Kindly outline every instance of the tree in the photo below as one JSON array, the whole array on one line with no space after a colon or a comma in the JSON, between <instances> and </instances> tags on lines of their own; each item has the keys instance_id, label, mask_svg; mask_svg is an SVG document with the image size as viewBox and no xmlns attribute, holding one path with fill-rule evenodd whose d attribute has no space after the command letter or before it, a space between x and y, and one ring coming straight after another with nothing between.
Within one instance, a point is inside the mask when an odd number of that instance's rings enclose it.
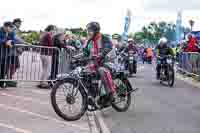
<instances>
[{"instance_id":1,"label":"tree","mask_svg":"<svg viewBox=\"0 0 200 133\"><path fill-rule=\"evenodd\" d=\"M144 32L137 32L133 35L135 36L133 37L136 42L139 43L143 43L145 37L144 36Z\"/></svg>"},{"instance_id":2,"label":"tree","mask_svg":"<svg viewBox=\"0 0 200 133\"><path fill-rule=\"evenodd\" d=\"M155 22L153 22L149 23L149 25L142 27L142 28L140 32L136 32L134 35L134 39L139 42L147 43L151 45L154 45L158 43L158 41L161 37L165 37L170 41L175 41L176 39L176 25L172 23L169 23L162 21L157 23ZM188 29L189 28L182 27L182 32L186 32Z\"/></svg>"},{"instance_id":3,"label":"tree","mask_svg":"<svg viewBox=\"0 0 200 133\"><path fill-rule=\"evenodd\" d=\"M30 43L39 42L40 34L39 32L33 31L30 31L22 33L22 37L26 42Z\"/></svg>"},{"instance_id":4,"label":"tree","mask_svg":"<svg viewBox=\"0 0 200 133\"><path fill-rule=\"evenodd\" d=\"M87 36L87 32L86 29L78 28L73 28L69 29L72 33L78 36L81 36L86 37Z\"/></svg>"},{"instance_id":5,"label":"tree","mask_svg":"<svg viewBox=\"0 0 200 133\"><path fill-rule=\"evenodd\" d=\"M193 27L195 23L195 21L191 20L189 20L189 23L191 27L191 32L193 29Z\"/></svg>"}]
</instances>

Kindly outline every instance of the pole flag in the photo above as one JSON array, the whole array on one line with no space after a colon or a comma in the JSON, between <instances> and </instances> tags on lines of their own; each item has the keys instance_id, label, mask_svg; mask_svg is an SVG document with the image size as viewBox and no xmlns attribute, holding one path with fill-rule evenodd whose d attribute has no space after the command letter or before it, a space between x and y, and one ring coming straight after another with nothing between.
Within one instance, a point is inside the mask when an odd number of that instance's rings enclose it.
<instances>
[{"instance_id":1,"label":"pole flag","mask_svg":"<svg viewBox=\"0 0 200 133\"><path fill-rule=\"evenodd\" d=\"M182 23L182 12L183 11L179 10L177 15L176 26L176 43L179 43L181 41L182 35L182 25L181 27Z\"/></svg>"},{"instance_id":2,"label":"pole flag","mask_svg":"<svg viewBox=\"0 0 200 133\"><path fill-rule=\"evenodd\" d=\"M125 19L124 32L123 30L122 39L123 42L127 42L128 38L128 32L130 28L131 20L131 12L129 8L127 11L127 13Z\"/></svg>"}]
</instances>

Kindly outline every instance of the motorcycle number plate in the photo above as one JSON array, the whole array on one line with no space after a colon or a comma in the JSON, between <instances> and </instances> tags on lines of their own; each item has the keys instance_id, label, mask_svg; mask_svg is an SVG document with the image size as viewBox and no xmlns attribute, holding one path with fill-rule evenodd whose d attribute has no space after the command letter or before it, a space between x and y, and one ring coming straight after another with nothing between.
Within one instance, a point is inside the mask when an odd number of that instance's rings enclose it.
<instances>
[{"instance_id":1,"label":"motorcycle number plate","mask_svg":"<svg viewBox=\"0 0 200 133\"><path fill-rule=\"evenodd\" d=\"M167 59L167 63L170 64L172 63L172 60L171 59Z\"/></svg>"},{"instance_id":2,"label":"motorcycle number plate","mask_svg":"<svg viewBox=\"0 0 200 133\"><path fill-rule=\"evenodd\" d=\"M134 57L129 57L129 60L134 60Z\"/></svg>"}]
</instances>

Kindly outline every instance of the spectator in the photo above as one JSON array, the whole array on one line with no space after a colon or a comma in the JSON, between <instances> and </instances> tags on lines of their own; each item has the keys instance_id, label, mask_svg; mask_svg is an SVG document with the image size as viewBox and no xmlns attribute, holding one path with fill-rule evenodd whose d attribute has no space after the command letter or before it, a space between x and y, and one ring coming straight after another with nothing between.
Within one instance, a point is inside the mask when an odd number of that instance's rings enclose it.
<instances>
[{"instance_id":1,"label":"spectator","mask_svg":"<svg viewBox=\"0 0 200 133\"><path fill-rule=\"evenodd\" d=\"M14 32L13 31L13 26L12 22L5 22L3 27L0 30L0 67L1 65L0 74L0 80L5 79L5 77L7 73L9 67L8 64L13 64L15 59L15 57L11 54L13 51L12 46L13 48L13 46L16 42L16 37ZM0 82L0 87L4 87L4 83L6 82Z\"/></svg>"},{"instance_id":2,"label":"spectator","mask_svg":"<svg viewBox=\"0 0 200 133\"><path fill-rule=\"evenodd\" d=\"M199 52L198 43L198 41L194 35L190 34L188 36L188 44L186 50L185 48L185 52Z\"/></svg>"},{"instance_id":3,"label":"spectator","mask_svg":"<svg viewBox=\"0 0 200 133\"><path fill-rule=\"evenodd\" d=\"M11 52L14 62L13 64L9 64L8 74L8 78L13 79L13 77L17 69L20 67L19 56L22 52L23 51L21 47L20 49L19 47L17 48L16 49L12 51L12 54ZM17 19L14 19L12 23L13 23L13 32L15 32L16 38L15 36L16 42L16 44L26 44L26 42L22 39L21 39L20 35L19 35L21 31L20 30L21 24L22 22L20 18L15 18ZM15 87L17 86L17 82L13 81L9 81L8 83L7 81L7 86L11 87Z\"/></svg>"},{"instance_id":4,"label":"spectator","mask_svg":"<svg viewBox=\"0 0 200 133\"><path fill-rule=\"evenodd\" d=\"M52 60L51 72L50 79L56 79L56 75L58 74L59 57L59 53L58 51L54 51L53 53ZM55 34L53 41L54 47L56 47L60 49L65 47L66 45L65 39L65 35L64 33L60 33L56 35Z\"/></svg>"},{"instance_id":5,"label":"spectator","mask_svg":"<svg viewBox=\"0 0 200 133\"><path fill-rule=\"evenodd\" d=\"M65 39L67 43L71 38L72 34L71 31L66 31L65 34Z\"/></svg>"},{"instance_id":6,"label":"spectator","mask_svg":"<svg viewBox=\"0 0 200 133\"><path fill-rule=\"evenodd\" d=\"M49 67L49 66L51 63L51 58L53 57L51 57L53 53L53 49L49 48L52 47L53 47L53 36L55 32L56 29L54 25L49 25L45 30L45 34L44 32L40 39L40 45L44 47L44 48L41 49L41 55L40 59L41 57L42 67L42 72L40 85L37 86L40 88L47 88L49 87L47 83L43 81L46 80L47 80L49 76L49 71L48 73Z\"/></svg>"},{"instance_id":7,"label":"spectator","mask_svg":"<svg viewBox=\"0 0 200 133\"><path fill-rule=\"evenodd\" d=\"M75 36L77 35L72 35L74 34L70 35L69 34L69 38L67 43L68 45L73 47L77 50L80 50L82 47L82 45L79 39L77 39L79 38Z\"/></svg>"},{"instance_id":8,"label":"spectator","mask_svg":"<svg viewBox=\"0 0 200 133\"><path fill-rule=\"evenodd\" d=\"M150 47L149 46L146 50L146 57L149 64L153 63L152 62L152 59L154 54L153 53L153 49Z\"/></svg>"},{"instance_id":9,"label":"spectator","mask_svg":"<svg viewBox=\"0 0 200 133\"><path fill-rule=\"evenodd\" d=\"M81 39L82 48L84 48L86 46L87 42L87 38L85 37L81 37L80 41Z\"/></svg>"}]
</instances>

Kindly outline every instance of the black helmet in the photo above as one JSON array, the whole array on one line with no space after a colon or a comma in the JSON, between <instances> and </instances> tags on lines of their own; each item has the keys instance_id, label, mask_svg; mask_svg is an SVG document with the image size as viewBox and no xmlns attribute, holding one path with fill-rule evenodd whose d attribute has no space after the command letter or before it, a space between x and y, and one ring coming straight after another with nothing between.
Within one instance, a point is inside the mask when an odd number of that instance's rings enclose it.
<instances>
[{"instance_id":1,"label":"black helmet","mask_svg":"<svg viewBox=\"0 0 200 133\"><path fill-rule=\"evenodd\" d=\"M22 20L19 18L17 18L13 20L13 24L17 23L19 23L17 22L22 23Z\"/></svg>"},{"instance_id":2,"label":"black helmet","mask_svg":"<svg viewBox=\"0 0 200 133\"><path fill-rule=\"evenodd\" d=\"M94 32L95 33L101 32L100 31L100 24L97 22L92 22L88 23L86 27L87 27L87 30L90 30Z\"/></svg>"}]
</instances>

